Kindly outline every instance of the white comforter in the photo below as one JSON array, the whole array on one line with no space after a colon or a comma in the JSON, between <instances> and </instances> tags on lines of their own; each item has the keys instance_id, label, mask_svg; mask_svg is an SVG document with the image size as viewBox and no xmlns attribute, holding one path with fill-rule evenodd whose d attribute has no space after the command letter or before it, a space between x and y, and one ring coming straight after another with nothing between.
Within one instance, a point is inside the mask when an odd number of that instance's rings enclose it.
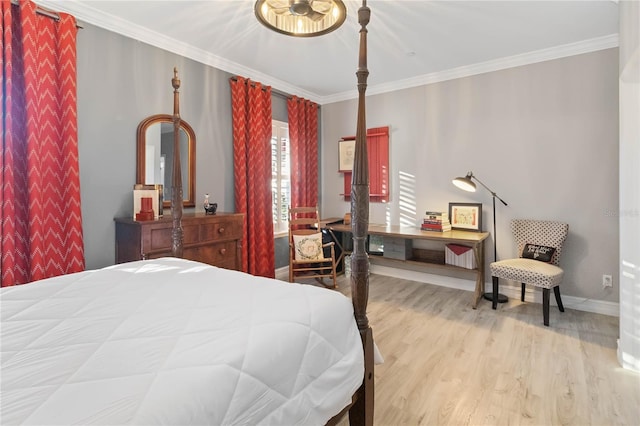
<instances>
[{"instance_id":1,"label":"white comforter","mask_svg":"<svg viewBox=\"0 0 640 426\"><path fill-rule=\"evenodd\" d=\"M1 424L121 424L220 425L225 424L322 425L350 402L351 396L362 382L364 367L361 341L354 321L351 301L337 292L311 286L291 284L173 258L119 264L101 270L84 272L1 290Z\"/></svg>"}]
</instances>

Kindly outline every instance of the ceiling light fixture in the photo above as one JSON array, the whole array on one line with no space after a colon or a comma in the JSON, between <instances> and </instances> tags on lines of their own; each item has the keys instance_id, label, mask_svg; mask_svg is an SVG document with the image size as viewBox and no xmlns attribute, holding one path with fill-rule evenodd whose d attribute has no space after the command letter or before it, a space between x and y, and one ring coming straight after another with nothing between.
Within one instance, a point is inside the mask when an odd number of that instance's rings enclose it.
<instances>
[{"instance_id":1,"label":"ceiling light fixture","mask_svg":"<svg viewBox=\"0 0 640 426\"><path fill-rule=\"evenodd\" d=\"M268 28L285 35L300 37L312 37L326 34L340 27L346 18L346 8L342 0L257 0L254 7L254 11L258 21Z\"/></svg>"}]
</instances>

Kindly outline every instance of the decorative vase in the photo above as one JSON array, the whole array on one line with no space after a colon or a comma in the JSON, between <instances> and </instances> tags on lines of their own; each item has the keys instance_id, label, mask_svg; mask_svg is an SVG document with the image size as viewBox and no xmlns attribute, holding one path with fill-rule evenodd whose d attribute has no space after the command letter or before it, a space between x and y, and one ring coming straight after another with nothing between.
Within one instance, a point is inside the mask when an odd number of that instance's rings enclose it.
<instances>
[{"instance_id":1,"label":"decorative vase","mask_svg":"<svg viewBox=\"0 0 640 426\"><path fill-rule=\"evenodd\" d=\"M203 203L204 209L206 214L216 214L217 207L217 203L210 203L209 198L209 194L205 194L204 205Z\"/></svg>"}]
</instances>

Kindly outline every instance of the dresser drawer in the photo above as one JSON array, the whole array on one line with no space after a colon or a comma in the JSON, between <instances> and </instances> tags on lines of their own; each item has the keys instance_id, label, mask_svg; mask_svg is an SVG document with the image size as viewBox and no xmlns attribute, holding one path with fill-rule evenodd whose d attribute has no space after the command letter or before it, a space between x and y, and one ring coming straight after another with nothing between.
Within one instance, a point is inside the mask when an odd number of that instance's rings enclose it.
<instances>
[{"instance_id":1,"label":"dresser drawer","mask_svg":"<svg viewBox=\"0 0 640 426\"><path fill-rule=\"evenodd\" d=\"M236 240L205 245L185 248L183 252L183 257L186 259L193 260L225 268L236 269L237 257L237 244Z\"/></svg>"},{"instance_id":2,"label":"dresser drawer","mask_svg":"<svg viewBox=\"0 0 640 426\"><path fill-rule=\"evenodd\" d=\"M200 226L200 241L215 241L231 239L238 239L242 238L242 222L237 220L223 220L218 222L202 224Z\"/></svg>"},{"instance_id":3,"label":"dresser drawer","mask_svg":"<svg viewBox=\"0 0 640 426\"><path fill-rule=\"evenodd\" d=\"M150 238L150 246L148 247L148 251L166 250L165 249L171 250L172 240L172 227L165 227L163 228L149 228ZM199 240L199 225L183 224L183 244L186 245L197 243Z\"/></svg>"},{"instance_id":4,"label":"dresser drawer","mask_svg":"<svg viewBox=\"0 0 640 426\"><path fill-rule=\"evenodd\" d=\"M230 259L232 258L216 263L215 267L216 266L220 268L235 270L239 270L241 269L241 265L237 264L237 260L236 258Z\"/></svg>"}]
</instances>

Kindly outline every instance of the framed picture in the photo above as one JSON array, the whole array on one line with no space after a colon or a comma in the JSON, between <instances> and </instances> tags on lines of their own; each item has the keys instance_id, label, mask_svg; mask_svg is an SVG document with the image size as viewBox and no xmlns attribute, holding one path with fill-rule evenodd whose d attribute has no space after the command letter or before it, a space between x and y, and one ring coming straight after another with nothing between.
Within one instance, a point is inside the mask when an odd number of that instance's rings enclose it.
<instances>
[{"instance_id":1,"label":"framed picture","mask_svg":"<svg viewBox=\"0 0 640 426\"><path fill-rule=\"evenodd\" d=\"M339 143L339 172L348 172L352 171L353 167L355 150L355 140L340 140Z\"/></svg>"},{"instance_id":2,"label":"framed picture","mask_svg":"<svg viewBox=\"0 0 640 426\"><path fill-rule=\"evenodd\" d=\"M463 203L453 202L449 204L449 209L448 214L452 229L465 230L478 232L482 231L482 203Z\"/></svg>"}]
</instances>

